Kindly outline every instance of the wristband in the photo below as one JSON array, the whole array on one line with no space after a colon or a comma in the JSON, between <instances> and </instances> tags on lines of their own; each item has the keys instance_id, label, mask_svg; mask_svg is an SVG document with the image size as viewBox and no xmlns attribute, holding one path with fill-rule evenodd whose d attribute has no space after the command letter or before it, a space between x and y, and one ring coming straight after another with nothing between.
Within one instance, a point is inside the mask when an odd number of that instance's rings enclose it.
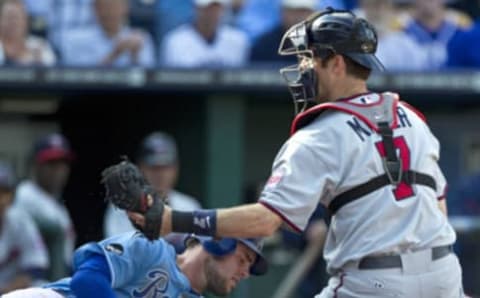
<instances>
[{"instance_id":1,"label":"wristband","mask_svg":"<svg viewBox=\"0 0 480 298\"><path fill-rule=\"evenodd\" d=\"M172 211L172 231L182 233L193 233L198 235L211 236L216 236L216 229L217 213L215 209L201 209L190 212Z\"/></svg>"}]
</instances>

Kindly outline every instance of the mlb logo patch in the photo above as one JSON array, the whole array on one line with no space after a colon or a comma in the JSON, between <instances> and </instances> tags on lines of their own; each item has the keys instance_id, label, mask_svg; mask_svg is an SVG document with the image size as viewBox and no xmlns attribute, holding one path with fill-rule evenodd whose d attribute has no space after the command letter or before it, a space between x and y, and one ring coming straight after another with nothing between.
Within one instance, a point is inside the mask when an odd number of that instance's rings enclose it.
<instances>
[{"instance_id":1,"label":"mlb logo patch","mask_svg":"<svg viewBox=\"0 0 480 298\"><path fill-rule=\"evenodd\" d=\"M272 173L265 186L265 189L273 188L277 186L283 178L285 176L286 170L283 168L279 168L281 169L278 169L273 172Z\"/></svg>"}]
</instances>

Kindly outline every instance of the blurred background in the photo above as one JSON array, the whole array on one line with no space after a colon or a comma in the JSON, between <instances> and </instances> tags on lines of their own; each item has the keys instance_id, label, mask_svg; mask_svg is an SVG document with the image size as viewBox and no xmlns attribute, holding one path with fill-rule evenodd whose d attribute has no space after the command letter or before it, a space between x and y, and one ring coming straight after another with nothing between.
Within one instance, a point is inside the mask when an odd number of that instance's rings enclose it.
<instances>
[{"instance_id":1,"label":"blurred background","mask_svg":"<svg viewBox=\"0 0 480 298\"><path fill-rule=\"evenodd\" d=\"M99 182L101 170L126 155L136 162L158 187L171 193L171 204L185 210L199 207L225 207L256 200L259 189L268 177L274 156L288 136L290 124L294 116L289 93L278 71L280 67L295 63L291 58L277 55L278 44L286 29L315 11L327 7L351 9L374 24L379 34L378 55L388 72L374 74L369 81L371 90L400 92L402 98L425 113L432 130L441 142L441 164L450 186L447 200L451 221L458 233L457 252L463 267L465 292L480 297L478 278L480 274L480 123L480 21L480 1L472 0L113 0L0 0L0 221L18 227L25 249L6 245L17 238L0 233L0 292L56 279L69 274L72 250L82 244L121 232L125 218L103 200L103 189ZM268 276L247 280L231 297L271 297L312 238L281 232L268 240L265 251L273 267ZM321 258L317 258L290 297L311 297L323 287L327 278ZM32 268L47 270L47 274L19 270L27 262ZM160 152L163 158L154 162L150 157ZM319 209L314 218L322 218Z\"/></svg>"}]
</instances>

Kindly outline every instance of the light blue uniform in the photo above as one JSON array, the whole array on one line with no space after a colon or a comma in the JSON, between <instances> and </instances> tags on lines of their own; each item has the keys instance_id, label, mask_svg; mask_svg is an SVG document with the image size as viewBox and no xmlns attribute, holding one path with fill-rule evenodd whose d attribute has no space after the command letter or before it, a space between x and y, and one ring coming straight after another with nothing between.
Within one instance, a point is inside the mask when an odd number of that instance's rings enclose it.
<instances>
[{"instance_id":1,"label":"light blue uniform","mask_svg":"<svg viewBox=\"0 0 480 298\"><path fill-rule=\"evenodd\" d=\"M139 233L133 231L106 239L97 243L89 243L76 250L74 258L74 269L78 267L93 254L101 254L105 256L109 266L112 281L111 285L117 297L121 298L138 297L160 298L175 297L202 297L191 289L190 282L177 266L176 261L176 254L174 248L162 239L151 242ZM53 289L68 298L76 298L70 288L70 278L65 278L44 287Z\"/></svg>"}]
</instances>

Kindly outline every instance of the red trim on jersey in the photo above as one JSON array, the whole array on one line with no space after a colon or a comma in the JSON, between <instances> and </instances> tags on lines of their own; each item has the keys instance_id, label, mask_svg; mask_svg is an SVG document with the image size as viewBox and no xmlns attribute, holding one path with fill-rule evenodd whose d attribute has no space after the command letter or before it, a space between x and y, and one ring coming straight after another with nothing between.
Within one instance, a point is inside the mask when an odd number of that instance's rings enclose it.
<instances>
[{"instance_id":1,"label":"red trim on jersey","mask_svg":"<svg viewBox=\"0 0 480 298\"><path fill-rule=\"evenodd\" d=\"M327 103L320 104L312 108L297 115L293 121L290 132L290 135L292 135L300 128L304 126L302 122L307 122L307 124L320 114L323 110L328 109L332 109L341 111L356 116L369 126L373 130L378 133L379 129L364 116L354 111L335 105L335 102L329 102ZM393 108L394 116L394 120L391 127L393 129L398 126L398 120L396 116L396 112L398 104L398 95L395 94L397 101L394 102ZM349 102L347 103L356 106L365 106L369 107L377 105L383 103L384 99L383 94L377 94L380 96L380 100L374 103L368 104L358 104ZM360 97L358 96L349 99Z\"/></svg>"},{"instance_id":2,"label":"red trim on jersey","mask_svg":"<svg viewBox=\"0 0 480 298\"><path fill-rule=\"evenodd\" d=\"M425 122L427 122L425 115L422 113L417 109L408 103L404 101L400 101L402 104L404 106L413 112L421 119Z\"/></svg>"},{"instance_id":3,"label":"red trim on jersey","mask_svg":"<svg viewBox=\"0 0 480 298\"><path fill-rule=\"evenodd\" d=\"M262 201L259 201L259 203L263 205L268 209L275 213L276 214L280 217L281 217L283 221L289 225L293 230L299 233L302 233L302 229L299 228L277 209L266 202Z\"/></svg>"},{"instance_id":4,"label":"red trim on jersey","mask_svg":"<svg viewBox=\"0 0 480 298\"><path fill-rule=\"evenodd\" d=\"M438 201L445 200L447 195L448 185L446 185L444 189L443 194L439 197L437 199Z\"/></svg>"},{"instance_id":5,"label":"red trim on jersey","mask_svg":"<svg viewBox=\"0 0 480 298\"><path fill-rule=\"evenodd\" d=\"M337 298L338 291L341 287L342 285L343 287L343 283L344 281L343 280L346 274L345 273L341 273L340 276L340 281L336 288L335 286L334 293L334 298Z\"/></svg>"}]
</instances>

